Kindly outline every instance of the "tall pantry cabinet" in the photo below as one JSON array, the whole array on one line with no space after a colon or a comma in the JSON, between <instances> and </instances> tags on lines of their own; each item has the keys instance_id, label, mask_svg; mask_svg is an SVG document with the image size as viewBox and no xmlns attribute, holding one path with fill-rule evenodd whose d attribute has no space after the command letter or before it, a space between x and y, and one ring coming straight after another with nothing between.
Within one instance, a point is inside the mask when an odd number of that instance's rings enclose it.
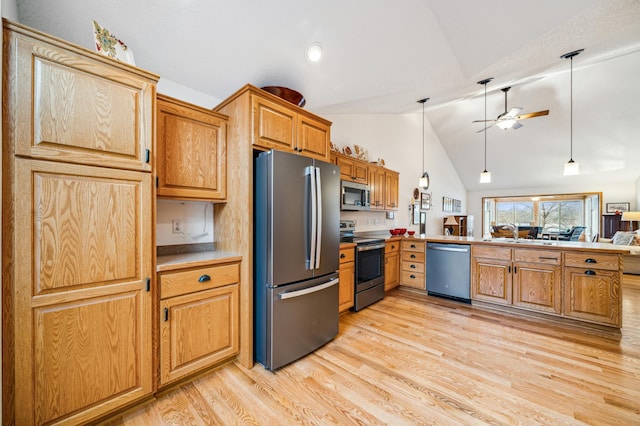
<instances>
[{"instance_id":1,"label":"tall pantry cabinet","mask_svg":"<svg viewBox=\"0 0 640 426\"><path fill-rule=\"evenodd\" d=\"M152 345L153 267L153 200L152 171L153 122L156 76L22 26L3 21L3 224L3 424L82 424L153 393Z\"/></svg>"}]
</instances>

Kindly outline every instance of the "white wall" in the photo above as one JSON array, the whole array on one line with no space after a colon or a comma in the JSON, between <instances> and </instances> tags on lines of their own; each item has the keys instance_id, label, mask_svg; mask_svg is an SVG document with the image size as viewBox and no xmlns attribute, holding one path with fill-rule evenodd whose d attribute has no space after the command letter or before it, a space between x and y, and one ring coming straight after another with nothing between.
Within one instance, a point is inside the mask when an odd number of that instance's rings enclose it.
<instances>
[{"instance_id":1,"label":"white wall","mask_svg":"<svg viewBox=\"0 0 640 426\"><path fill-rule=\"evenodd\" d=\"M190 244L209 243L213 242L214 228L212 203L205 202L201 202L169 200L157 200L156 232L157 246ZM182 224L183 232L173 233L173 221L178 219Z\"/></svg>"},{"instance_id":2,"label":"white wall","mask_svg":"<svg viewBox=\"0 0 640 426\"><path fill-rule=\"evenodd\" d=\"M422 114L418 114L388 115L379 114L363 115L325 115L324 117L333 122L331 129L331 141L339 147L359 145L367 148L369 161L374 161L380 158L384 159L386 167L399 172L399 209L394 220L386 220L384 214L375 212L342 212L341 218L358 218L357 232L402 227L417 230L418 226L409 226L409 208L413 193L423 172L422 155L423 148L422 137ZM431 183L428 190L432 195L432 209L427 212L427 234L442 234L442 218L448 215L442 211L442 196L451 197L462 201L462 214L466 214L467 204L466 191L428 120L425 120L425 128L424 167L429 174Z\"/></svg>"}]
</instances>

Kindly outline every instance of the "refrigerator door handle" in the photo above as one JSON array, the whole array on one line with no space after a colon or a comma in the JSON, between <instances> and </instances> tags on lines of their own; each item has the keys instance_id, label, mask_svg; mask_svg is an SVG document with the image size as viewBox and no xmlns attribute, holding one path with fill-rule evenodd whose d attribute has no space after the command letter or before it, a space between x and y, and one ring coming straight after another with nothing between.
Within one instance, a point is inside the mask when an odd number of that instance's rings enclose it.
<instances>
[{"instance_id":1,"label":"refrigerator door handle","mask_svg":"<svg viewBox=\"0 0 640 426\"><path fill-rule=\"evenodd\" d=\"M281 300L293 298L317 292L323 290L332 286L339 283L339 279L335 278L328 282L323 284L295 291L281 293L279 296Z\"/></svg>"},{"instance_id":2,"label":"refrigerator door handle","mask_svg":"<svg viewBox=\"0 0 640 426\"><path fill-rule=\"evenodd\" d=\"M320 171L320 167L315 167L316 179L317 192L316 205L316 214L317 218L316 223L317 228L316 248L315 265L315 269L319 269L320 265L322 234L322 187Z\"/></svg>"},{"instance_id":3,"label":"refrigerator door handle","mask_svg":"<svg viewBox=\"0 0 640 426\"><path fill-rule=\"evenodd\" d=\"M315 167L307 166L305 170L305 174L310 177L311 201L311 213L310 239L308 266L309 270L315 269L316 261L315 262L316 252L315 253L316 245L317 212L316 181Z\"/></svg>"}]
</instances>

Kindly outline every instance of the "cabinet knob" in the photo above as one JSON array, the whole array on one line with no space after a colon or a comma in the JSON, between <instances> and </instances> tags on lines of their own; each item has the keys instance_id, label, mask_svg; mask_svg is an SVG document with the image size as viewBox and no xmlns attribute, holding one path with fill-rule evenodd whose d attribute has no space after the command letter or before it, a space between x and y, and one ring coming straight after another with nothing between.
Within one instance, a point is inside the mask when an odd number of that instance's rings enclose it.
<instances>
[{"instance_id":1,"label":"cabinet knob","mask_svg":"<svg viewBox=\"0 0 640 426\"><path fill-rule=\"evenodd\" d=\"M198 279L198 281L202 283L205 282L212 280L211 279L211 277L209 275L205 274Z\"/></svg>"},{"instance_id":2,"label":"cabinet knob","mask_svg":"<svg viewBox=\"0 0 640 426\"><path fill-rule=\"evenodd\" d=\"M597 263L597 261L595 259L591 258L587 258L586 260L585 258L585 263Z\"/></svg>"},{"instance_id":3,"label":"cabinet knob","mask_svg":"<svg viewBox=\"0 0 640 426\"><path fill-rule=\"evenodd\" d=\"M345 258L347 256L343 253L341 253L340 256L341 259Z\"/></svg>"},{"instance_id":4,"label":"cabinet knob","mask_svg":"<svg viewBox=\"0 0 640 426\"><path fill-rule=\"evenodd\" d=\"M416 267L416 265L415 264L411 264L410 267L410 268L415 269Z\"/></svg>"},{"instance_id":5,"label":"cabinet knob","mask_svg":"<svg viewBox=\"0 0 640 426\"><path fill-rule=\"evenodd\" d=\"M415 279L416 277L416 276L412 274L411 276L410 274L410 278L412 279Z\"/></svg>"},{"instance_id":6,"label":"cabinet knob","mask_svg":"<svg viewBox=\"0 0 640 426\"><path fill-rule=\"evenodd\" d=\"M596 272L592 270L586 270L585 273L585 275L596 275Z\"/></svg>"},{"instance_id":7,"label":"cabinet knob","mask_svg":"<svg viewBox=\"0 0 640 426\"><path fill-rule=\"evenodd\" d=\"M413 244L412 243L410 247L412 248L416 248L417 247Z\"/></svg>"},{"instance_id":8,"label":"cabinet knob","mask_svg":"<svg viewBox=\"0 0 640 426\"><path fill-rule=\"evenodd\" d=\"M412 254L409 256L413 259L414 259L417 257L413 254Z\"/></svg>"}]
</instances>

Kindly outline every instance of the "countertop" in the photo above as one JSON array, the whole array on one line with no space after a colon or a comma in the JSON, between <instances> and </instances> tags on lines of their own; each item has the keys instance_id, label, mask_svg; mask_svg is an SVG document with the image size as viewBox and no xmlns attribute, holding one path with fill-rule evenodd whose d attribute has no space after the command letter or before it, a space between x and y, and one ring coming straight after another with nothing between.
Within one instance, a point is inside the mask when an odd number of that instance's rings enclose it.
<instances>
[{"instance_id":1,"label":"countertop","mask_svg":"<svg viewBox=\"0 0 640 426\"><path fill-rule=\"evenodd\" d=\"M213 265L222 263L242 261L242 256L234 253L219 251L201 251L197 252L157 256L157 266L156 271L159 272L170 271L178 269L193 267Z\"/></svg>"},{"instance_id":2,"label":"countertop","mask_svg":"<svg viewBox=\"0 0 640 426\"><path fill-rule=\"evenodd\" d=\"M401 237L405 240L418 240L430 242L463 244L472 245L476 244L483 245L496 245L508 247L537 248L543 249L562 250L570 249L580 251L599 251L614 254L627 254L631 251L623 246L615 246L611 244L601 243L579 242L548 240L542 240L522 239L514 240L510 238L491 238L489 239L483 238L437 235L416 234L412 237Z\"/></svg>"}]
</instances>

